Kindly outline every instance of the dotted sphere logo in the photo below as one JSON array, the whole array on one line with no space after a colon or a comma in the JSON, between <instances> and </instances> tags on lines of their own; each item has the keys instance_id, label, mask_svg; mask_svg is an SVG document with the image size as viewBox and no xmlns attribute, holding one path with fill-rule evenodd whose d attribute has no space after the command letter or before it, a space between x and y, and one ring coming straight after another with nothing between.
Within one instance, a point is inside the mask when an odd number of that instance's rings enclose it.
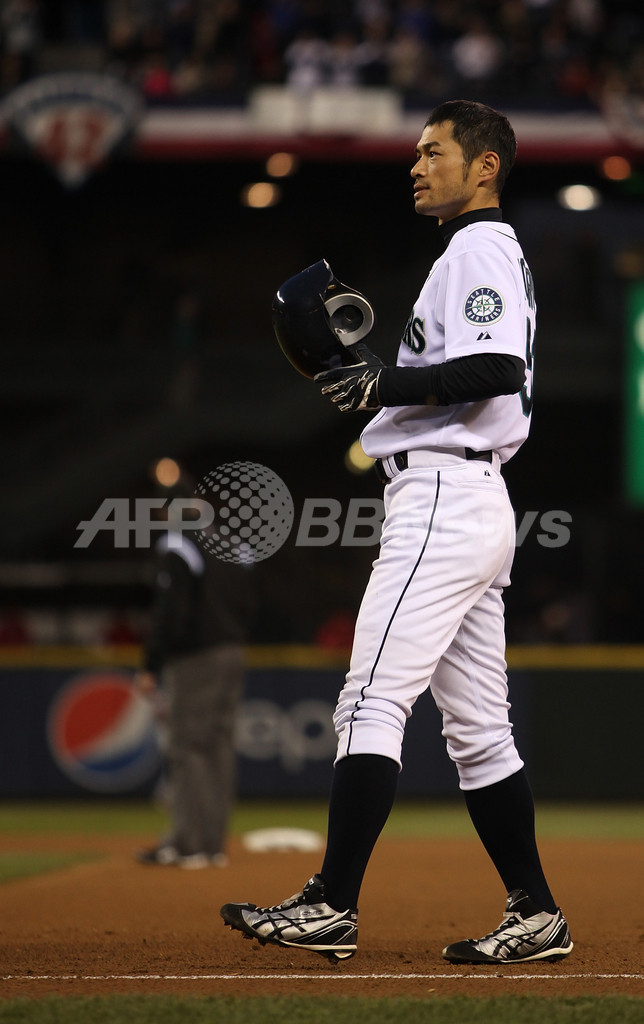
<instances>
[{"instance_id":1,"label":"dotted sphere logo","mask_svg":"<svg viewBox=\"0 0 644 1024\"><path fill-rule=\"evenodd\" d=\"M197 486L196 493L213 506L215 514L213 525L207 530L198 531L201 547L223 561L244 564L249 564L269 558L286 542L293 524L294 510L292 498L287 486L272 470L260 464L249 462L224 463L205 476Z\"/></svg>"}]
</instances>

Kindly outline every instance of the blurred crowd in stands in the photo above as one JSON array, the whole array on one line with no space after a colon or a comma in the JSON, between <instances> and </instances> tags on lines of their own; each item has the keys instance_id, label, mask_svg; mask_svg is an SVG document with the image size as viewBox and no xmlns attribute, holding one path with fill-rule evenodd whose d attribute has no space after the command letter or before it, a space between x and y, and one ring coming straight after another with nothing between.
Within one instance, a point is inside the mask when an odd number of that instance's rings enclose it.
<instances>
[{"instance_id":1,"label":"blurred crowd in stands","mask_svg":"<svg viewBox=\"0 0 644 1024\"><path fill-rule=\"evenodd\" d=\"M567 100L573 104L597 98L604 87L639 92L644 84L644 44L641 0L0 0L1 89L5 93L34 74L56 70L103 70L117 73L138 86L151 101L243 100L249 88L262 84L286 84L307 91L323 84L389 86L420 100L457 93L523 103Z\"/></svg>"},{"instance_id":2,"label":"blurred crowd in stands","mask_svg":"<svg viewBox=\"0 0 644 1024\"><path fill-rule=\"evenodd\" d=\"M528 578L520 579L504 594L508 643L514 644L641 643L641 620L634 587L629 589L625 582L615 582L600 599L578 583L549 572L540 572L532 565ZM103 608L51 602L42 605L34 604L26 594L25 605L0 605L0 652L8 647L50 645L74 645L107 646L140 645L147 637L149 602L111 604L107 599ZM334 604L330 596L294 613L292 596L298 580L289 578L289 591L272 577L270 595L260 594L257 622L250 623L250 643L308 643L329 650L349 651L352 642L357 608Z\"/></svg>"}]
</instances>

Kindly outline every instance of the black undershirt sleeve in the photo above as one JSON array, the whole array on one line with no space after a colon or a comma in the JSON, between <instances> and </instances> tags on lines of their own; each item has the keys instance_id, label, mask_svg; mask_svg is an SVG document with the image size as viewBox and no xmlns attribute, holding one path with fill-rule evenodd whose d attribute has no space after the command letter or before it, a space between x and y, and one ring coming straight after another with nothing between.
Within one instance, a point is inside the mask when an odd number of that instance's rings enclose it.
<instances>
[{"instance_id":1,"label":"black undershirt sleeve","mask_svg":"<svg viewBox=\"0 0 644 1024\"><path fill-rule=\"evenodd\" d=\"M503 395L510 395L519 392L525 382L525 362L517 356L493 353L483 353L464 357L426 367L386 367L380 372L377 385L379 402L383 406L422 405L428 404L442 406L461 403L480 401Z\"/></svg>"}]
</instances>

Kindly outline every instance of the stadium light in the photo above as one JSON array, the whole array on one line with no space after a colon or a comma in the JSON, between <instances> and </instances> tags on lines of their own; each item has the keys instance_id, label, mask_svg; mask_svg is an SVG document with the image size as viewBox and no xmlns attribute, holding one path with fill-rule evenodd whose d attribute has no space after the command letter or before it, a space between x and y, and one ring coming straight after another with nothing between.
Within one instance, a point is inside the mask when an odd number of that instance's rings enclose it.
<instances>
[{"instance_id":1,"label":"stadium light","mask_svg":"<svg viewBox=\"0 0 644 1024\"><path fill-rule=\"evenodd\" d=\"M258 182L247 185L242 191L241 196L242 204L251 208L258 209L271 207L277 204L281 199L281 189L277 185L267 182Z\"/></svg>"},{"instance_id":2,"label":"stadium light","mask_svg":"<svg viewBox=\"0 0 644 1024\"><path fill-rule=\"evenodd\" d=\"M580 212L591 210L597 208L601 203L601 196L598 190L590 186L583 184L573 184L565 187L559 190L557 196L560 205L569 210Z\"/></svg>"}]
</instances>

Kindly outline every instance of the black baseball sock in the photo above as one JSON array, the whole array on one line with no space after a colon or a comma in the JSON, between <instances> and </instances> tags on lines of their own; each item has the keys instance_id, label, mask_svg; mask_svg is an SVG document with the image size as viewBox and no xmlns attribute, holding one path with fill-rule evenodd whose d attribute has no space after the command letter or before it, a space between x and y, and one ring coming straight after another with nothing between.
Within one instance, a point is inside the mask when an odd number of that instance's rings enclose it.
<instances>
[{"instance_id":1,"label":"black baseball sock","mask_svg":"<svg viewBox=\"0 0 644 1024\"><path fill-rule=\"evenodd\" d=\"M533 796L525 772L521 770L498 783L476 790L465 791L465 799L471 819L508 892L517 889L523 889L537 906L550 913L554 913L557 908L544 875L537 847L535 835Z\"/></svg>"},{"instance_id":2,"label":"black baseball sock","mask_svg":"<svg viewBox=\"0 0 644 1024\"><path fill-rule=\"evenodd\" d=\"M359 754L345 757L335 767L329 806L327 849L320 873L325 883L327 903L337 911L357 907L359 893L365 871L374 846L387 820L395 799L399 770L398 763L381 755Z\"/></svg>"}]
</instances>

